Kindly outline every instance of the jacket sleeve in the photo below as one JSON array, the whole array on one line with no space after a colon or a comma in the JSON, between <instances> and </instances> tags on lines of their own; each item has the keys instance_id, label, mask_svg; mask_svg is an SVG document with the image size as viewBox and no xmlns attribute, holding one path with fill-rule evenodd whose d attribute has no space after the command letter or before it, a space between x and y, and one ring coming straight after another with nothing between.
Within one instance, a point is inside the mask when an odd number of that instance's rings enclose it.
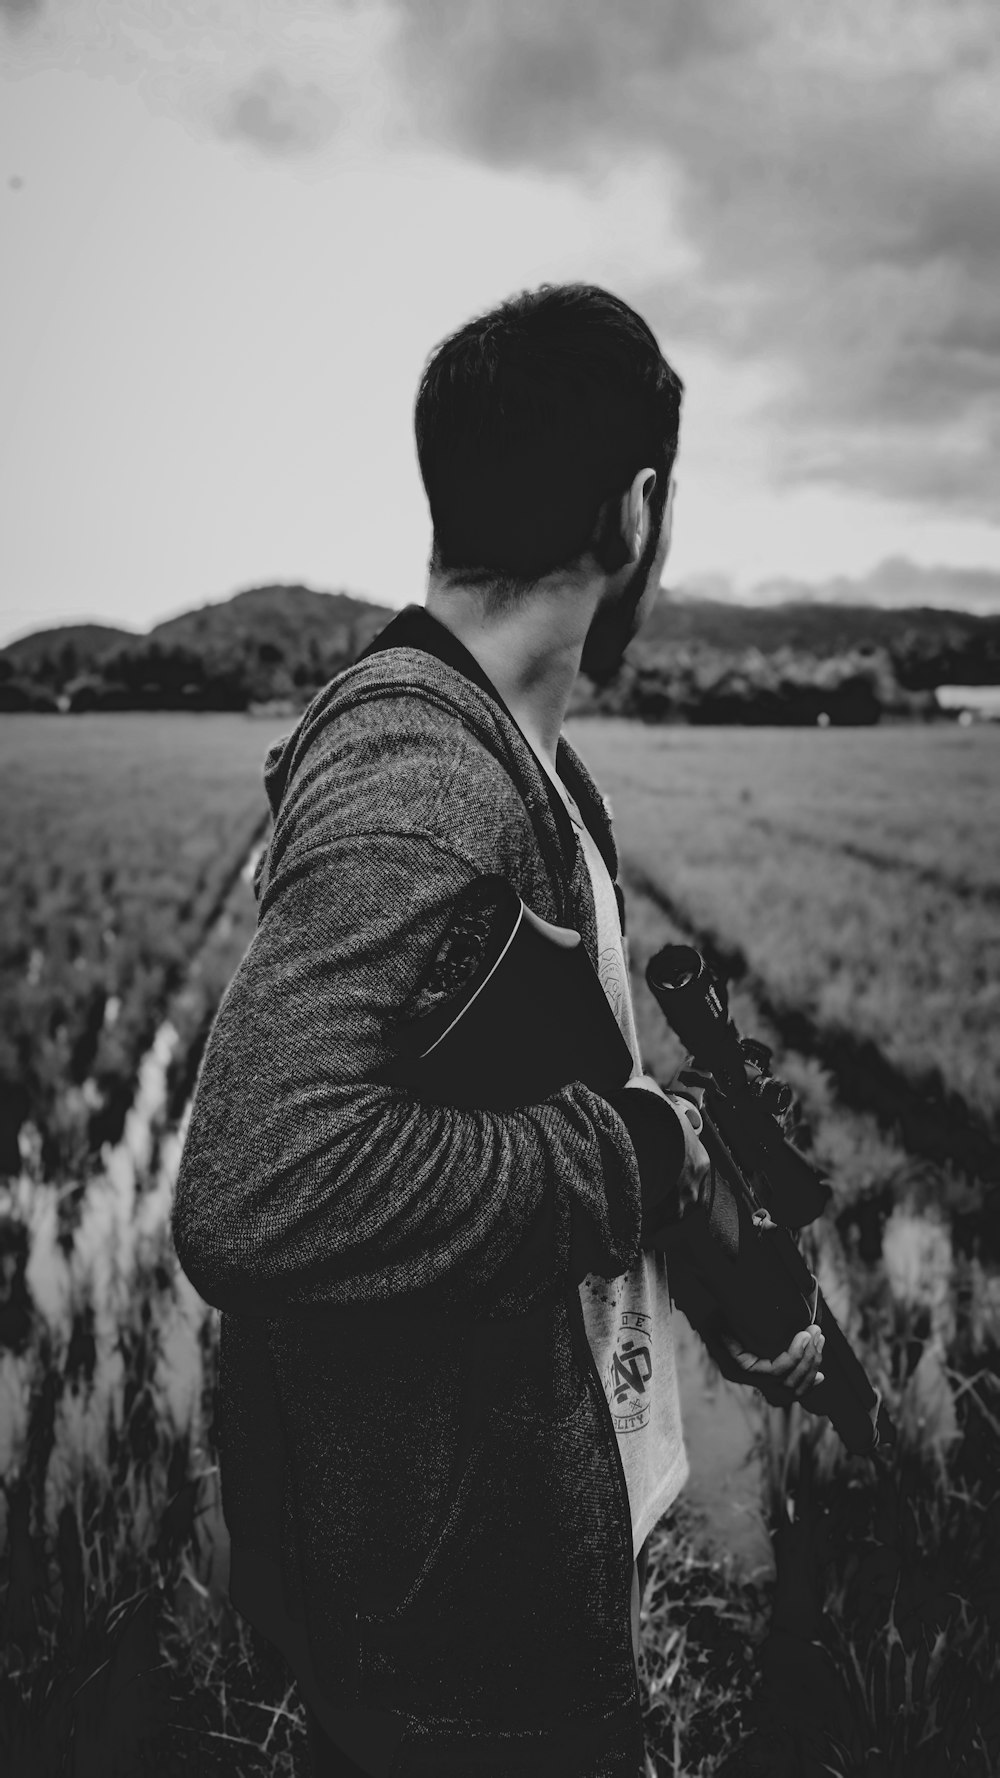
<instances>
[{"instance_id":1,"label":"jacket sleeve","mask_svg":"<svg viewBox=\"0 0 1000 1778\"><path fill-rule=\"evenodd\" d=\"M431 833L379 831L344 834L287 850L268 888L257 933L222 1001L203 1059L175 1191L171 1231L182 1267L203 1298L221 1309L253 1315L392 1298L417 1290L439 1292L446 1301L468 1301L495 1315L519 1313L593 1271L612 1277L628 1269L638 1253L642 1198L635 1151L617 1111L578 1082L540 1103L504 1113L435 1106L377 1079L390 1054L386 1037L440 940L454 897L482 867Z\"/></svg>"},{"instance_id":2,"label":"jacket sleeve","mask_svg":"<svg viewBox=\"0 0 1000 1778\"><path fill-rule=\"evenodd\" d=\"M608 1095L608 1100L624 1122L635 1153L640 1174L642 1217L640 1244L643 1249L656 1246L659 1234L676 1224L682 1214L686 1156L685 1139L678 1113L666 1097L633 1085L618 1089Z\"/></svg>"}]
</instances>

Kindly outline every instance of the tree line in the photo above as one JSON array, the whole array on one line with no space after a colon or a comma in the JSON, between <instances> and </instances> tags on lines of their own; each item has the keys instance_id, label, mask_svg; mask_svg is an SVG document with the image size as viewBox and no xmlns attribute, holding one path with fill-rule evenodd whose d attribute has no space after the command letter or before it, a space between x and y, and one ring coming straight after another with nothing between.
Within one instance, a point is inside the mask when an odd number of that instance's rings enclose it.
<instances>
[{"instance_id":1,"label":"tree line","mask_svg":"<svg viewBox=\"0 0 1000 1778\"><path fill-rule=\"evenodd\" d=\"M810 604L755 608L687 600L665 605L634 644L615 682L601 690L581 679L575 710L631 716L652 722L796 724L867 724L888 717L926 719L940 715L933 688L941 684L1000 684L1000 619L933 610L895 611ZM137 710L242 711L270 703L302 708L330 679L351 664L392 612L346 595L321 595L304 588L256 588L163 625L146 637L89 625L42 632L0 651L0 710L69 712Z\"/></svg>"}]
</instances>

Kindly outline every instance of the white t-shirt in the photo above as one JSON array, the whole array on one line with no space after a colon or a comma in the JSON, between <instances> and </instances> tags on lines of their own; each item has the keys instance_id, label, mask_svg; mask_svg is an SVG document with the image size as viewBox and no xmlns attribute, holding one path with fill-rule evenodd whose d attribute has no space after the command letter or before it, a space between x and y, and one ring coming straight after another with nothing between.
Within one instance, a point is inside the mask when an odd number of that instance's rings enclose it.
<instances>
[{"instance_id":1,"label":"white t-shirt","mask_svg":"<svg viewBox=\"0 0 1000 1778\"><path fill-rule=\"evenodd\" d=\"M587 1335L605 1391L619 1443L631 1509L634 1554L675 1499L689 1476L689 1463L683 1437L675 1355L672 1309L664 1254L658 1250L642 1251L630 1272L611 1280L590 1274L579 1286ZM597 924L598 974L633 1056L633 1076L643 1073L616 897L607 867L573 800L561 780L554 780L566 803L591 873Z\"/></svg>"}]
</instances>

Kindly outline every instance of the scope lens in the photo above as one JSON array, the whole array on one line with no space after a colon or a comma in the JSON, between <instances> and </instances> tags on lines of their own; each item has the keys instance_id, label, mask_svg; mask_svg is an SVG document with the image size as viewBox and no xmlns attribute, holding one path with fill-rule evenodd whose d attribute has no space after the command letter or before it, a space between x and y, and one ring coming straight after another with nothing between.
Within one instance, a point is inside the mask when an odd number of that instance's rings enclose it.
<instances>
[{"instance_id":1,"label":"scope lens","mask_svg":"<svg viewBox=\"0 0 1000 1778\"><path fill-rule=\"evenodd\" d=\"M686 987L700 975L703 960L697 950L689 946L668 945L662 948L653 958L648 966L647 977L651 986L675 991Z\"/></svg>"}]
</instances>

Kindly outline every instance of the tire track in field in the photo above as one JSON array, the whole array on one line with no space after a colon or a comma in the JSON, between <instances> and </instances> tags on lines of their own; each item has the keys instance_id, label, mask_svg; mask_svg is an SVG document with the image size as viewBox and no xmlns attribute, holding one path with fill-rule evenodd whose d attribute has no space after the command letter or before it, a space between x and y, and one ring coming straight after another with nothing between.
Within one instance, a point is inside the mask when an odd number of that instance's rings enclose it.
<instances>
[{"instance_id":1,"label":"tire track in field","mask_svg":"<svg viewBox=\"0 0 1000 1778\"><path fill-rule=\"evenodd\" d=\"M963 902L978 902L988 906L1000 906L1000 883L974 883L939 868L888 854L852 841L829 839L823 835L776 820L766 815L746 815L746 825L765 835L836 856L846 856L884 874L896 872L908 876L930 888L947 891ZM652 797L659 797L664 793L644 779L619 773L615 778L615 792L624 788Z\"/></svg>"},{"instance_id":2,"label":"tire track in field","mask_svg":"<svg viewBox=\"0 0 1000 1778\"><path fill-rule=\"evenodd\" d=\"M790 841L831 855L846 856L881 873L902 873L931 888L944 890L959 900L1000 907L1000 884L990 883L975 884L930 865L924 865L880 852L851 841L830 840L820 835L775 821L766 816L753 816L747 824L767 836Z\"/></svg>"},{"instance_id":3,"label":"tire track in field","mask_svg":"<svg viewBox=\"0 0 1000 1778\"><path fill-rule=\"evenodd\" d=\"M891 855L852 841L830 839L821 834L776 820L766 815L746 815L746 825L767 836L789 841L830 855L847 856L881 873L901 873L930 888L947 891L963 902L978 902L988 906L1000 906L1000 882L974 883L933 866ZM651 797L661 797L664 793L646 779L617 772L614 776L615 795L621 787Z\"/></svg>"},{"instance_id":4,"label":"tire track in field","mask_svg":"<svg viewBox=\"0 0 1000 1778\"><path fill-rule=\"evenodd\" d=\"M272 822L269 809L255 816L233 851L231 859L190 932L186 954L165 964L158 1001L145 1006L134 1047L130 1075L118 1075L103 1089L103 1100L90 1119L88 1138L88 1163L94 1160L104 1143L118 1144L134 1100L142 1068L154 1048L159 1030L183 992L236 890L247 862L247 856L267 839ZM91 1077L103 1026L95 1021L86 1047L79 1047L77 1064L81 1081ZM101 1008L102 1019L107 1002L106 993Z\"/></svg>"},{"instance_id":5,"label":"tire track in field","mask_svg":"<svg viewBox=\"0 0 1000 1778\"><path fill-rule=\"evenodd\" d=\"M202 918L184 970L186 972L197 957L227 906L247 868L248 858L267 842L272 824L271 809L267 809L257 816L234 852L233 862L221 880Z\"/></svg>"},{"instance_id":6,"label":"tire track in field","mask_svg":"<svg viewBox=\"0 0 1000 1778\"><path fill-rule=\"evenodd\" d=\"M273 818L269 809L255 821L251 832L242 843L238 859L233 863L213 900L209 916L203 924L198 941L185 961L174 989L167 999L165 1017L176 1016L176 1010L185 993L195 989L200 968L243 880L252 883L253 870L270 837ZM172 1058L168 1076L166 1109L169 1121L176 1122L194 1087L197 1072L218 1005L218 998L206 1000L196 1026L185 1036L182 1046Z\"/></svg>"},{"instance_id":7,"label":"tire track in field","mask_svg":"<svg viewBox=\"0 0 1000 1778\"><path fill-rule=\"evenodd\" d=\"M686 908L641 868L625 859L621 872L630 888L658 908L701 951L711 968L726 980L746 988L785 1046L817 1061L834 1079L840 1101L851 1109L868 1112L915 1158L952 1165L968 1177L989 1183L1000 1180L1000 1142L997 1131L973 1113L959 1094L946 1086L937 1068L917 1077L908 1076L889 1061L873 1041L846 1031L823 1026L804 1011L776 1000L764 979L755 972L745 952L695 920Z\"/></svg>"},{"instance_id":8,"label":"tire track in field","mask_svg":"<svg viewBox=\"0 0 1000 1778\"><path fill-rule=\"evenodd\" d=\"M170 1008L189 980L197 971L201 958L238 887L249 861L269 837L272 821L270 809L257 816L233 852L232 858L201 917L186 956L171 966L165 977L162 1005L156 1024L169 1014Z\"/></svg>"}]
</instances>

